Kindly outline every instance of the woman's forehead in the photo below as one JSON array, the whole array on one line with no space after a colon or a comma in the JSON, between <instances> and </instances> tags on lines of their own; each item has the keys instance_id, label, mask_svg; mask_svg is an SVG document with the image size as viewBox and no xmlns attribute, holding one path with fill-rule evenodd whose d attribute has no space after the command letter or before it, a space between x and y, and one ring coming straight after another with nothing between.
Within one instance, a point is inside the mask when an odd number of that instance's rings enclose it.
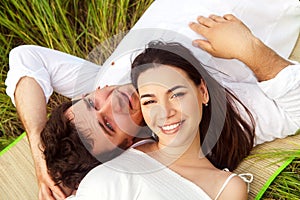
<instances>
[{"instance_id":1,"label":"woman's forehead","mask_svg":"<svg viewBox=\"0 0 300 200\"><path fill-rule=\"evenodd\" d=\"M148 85L156 84L157 85L169 87L173 87L175 83L176 84L185 84L190 83L190 79L184 71L178 68L166 65L161 65L161 66L149 69L144 72L139 76L138 81L138 86L140 87Z\"/></svg>"}]
</instances>

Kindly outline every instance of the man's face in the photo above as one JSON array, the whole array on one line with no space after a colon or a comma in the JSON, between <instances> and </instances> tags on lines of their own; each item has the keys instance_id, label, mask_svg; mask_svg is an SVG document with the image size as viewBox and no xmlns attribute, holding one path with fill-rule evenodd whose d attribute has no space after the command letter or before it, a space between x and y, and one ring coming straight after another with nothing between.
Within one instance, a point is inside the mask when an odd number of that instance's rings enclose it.
<instances>
[{"instance_id":1,"label":"man's face","mask_svg":"<svg viewBox=\"0 0 300 200\"><path fill-rule=\"evenodd\" d=\"M142 114L141 114L139 98L134 87L130 84L119 86L110 86L100 89L100 88L93 92L82 97L82 99L69 108L66 112L66 116L73 122L83 136L82 136L88 143L92 145L92 154L95 155L111 151L117 147L126 148L132 144L132 140L136 135L143 121Z\"/></svg>"}]
</instances>

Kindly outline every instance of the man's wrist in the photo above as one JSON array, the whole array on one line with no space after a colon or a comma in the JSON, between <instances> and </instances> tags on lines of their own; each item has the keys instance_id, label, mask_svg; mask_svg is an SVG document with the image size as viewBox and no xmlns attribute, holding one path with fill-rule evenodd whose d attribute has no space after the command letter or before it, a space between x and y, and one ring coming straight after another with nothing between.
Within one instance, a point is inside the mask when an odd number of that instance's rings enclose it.
<instances>
[{"instance_id":1,"label":"man's wrist","mask_svg":"<svg viewBox=\"0 0 300 200\"><path fill-rule=\"evenodd\" d=\"M251 45L250 44L251 47L245 55L245 56L241 57L239 60L246 64L253 72L259 81L265 81L273 78L283 69L289 65L293 64L292 63L278 55L277 53L263 43L262 41L257 38L253 38Z\"/></svg>"}]
</instances>

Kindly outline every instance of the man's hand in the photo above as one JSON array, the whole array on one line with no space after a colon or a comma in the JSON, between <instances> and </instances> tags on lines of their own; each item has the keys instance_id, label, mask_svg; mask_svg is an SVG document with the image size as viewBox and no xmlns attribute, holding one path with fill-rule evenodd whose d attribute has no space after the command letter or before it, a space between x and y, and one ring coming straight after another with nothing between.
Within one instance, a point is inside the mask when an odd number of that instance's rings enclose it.
<instances>
[{"instance_id":1,"label":"man's hand","mask_svg":"<svg viewBox=\"0 0 300 200\"><path fill-rule=\"evenodd\" d=\"M190 23L190 28L199 34L200 34L206 38L206 40L199 39L193 41L193 45L206 51L215 57L230 59L238 59L249 67L254 73L259 81L265 81L273 78L283 69L292 63L279 56L275 51L266 46L263 42L253 35L247 26L237 18L230 14L224 16L210 15L208 18L201 16L197 18L198 23Z\"/></svg>"},{"instance_id":2,"label":"man's hand","mask_svg":"<svg viewBox=\"0 0 300 200\"><path fill-rule=\"evenodd\" d=\"M231 59L235 58L238 59L242 59L248 52L253 50L253 48L258 41L256 37L252 34L248 27L247 27L238 19L234 15L228 14L223 17L215 15L211 15L207 18L200 15L197 19L198 23L191 23L190 28L199 34L203 35L207 40L202 40L200 39L193 41L194 46L199 47L214 56L222 58Z\"/></svg>"},{"instance_id":3,"label":"man's hand","mask_svg":"<svg viewBox=\"0 0 300 200\"><path fill-rule=\"evenodd\" d=\"M63 192L59 186L55 185L54 181L52 180L47 171L47 169L46 164L44 160L41 160L37 166L36 164L36 173L38 181L39 189L39 200L61 200L66 198L66 196Z\"/></svg>"}]
</instances>

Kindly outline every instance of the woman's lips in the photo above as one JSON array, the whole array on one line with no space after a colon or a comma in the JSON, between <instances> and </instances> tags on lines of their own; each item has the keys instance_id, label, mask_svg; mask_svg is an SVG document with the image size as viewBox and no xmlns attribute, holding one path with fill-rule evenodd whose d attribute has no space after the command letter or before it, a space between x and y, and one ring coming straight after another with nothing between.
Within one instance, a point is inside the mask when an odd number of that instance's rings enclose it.
<instances>
[{"instance_id":1,"label":"woman's lips","mask_svg":"<svg viewBox=\"0 0 300 200\"><path fill-rule=\"evenodd\" d=\"M159 126L159 127L163 133L169 135L177 133L178 131L181 127L184 122L185 121L181 121L179 122L170 124L162 126Z\"/></svg>"}]
</instances>

